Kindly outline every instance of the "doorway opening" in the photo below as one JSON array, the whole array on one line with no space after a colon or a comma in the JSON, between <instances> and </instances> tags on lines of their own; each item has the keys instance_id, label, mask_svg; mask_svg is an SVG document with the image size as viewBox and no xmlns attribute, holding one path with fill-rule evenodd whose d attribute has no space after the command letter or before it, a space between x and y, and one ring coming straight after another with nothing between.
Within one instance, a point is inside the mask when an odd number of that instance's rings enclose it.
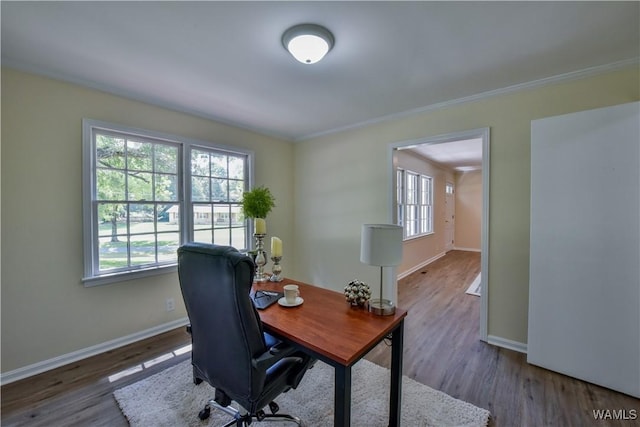
<instances>
[{"instance_id":1,"label":"doorway opening","mask_svg":"<svg viewBox=\"0 0 640 427\"><path fill-rule=\"evenodd\" d=\"M405 253L402 264L398 270L400 277L405 277L443 256L452 249L480 252L480 265L481 273L479 278L480 308L479 331L481 340L488 341L489 250L488 241L489 221L489 184L490 166L489 159L490 131L488 127L473 130L442 135L415 140L396 142L389 145L389 218L393 223L403 225L407 218L402 216L408 207L398 206L403 204L397 180L404 175L397 171L424 168L413 172L433 176L434 187L431 196L433 200L433 232L421 238L428 242L429 248L427 252L410 250L417 244L410 239L405 239ZM472 196L467 200L462 198L470 185L480 186L481 195ZM464 206L474 199L475 207ZM420 158L424 159L425 166L421 166ZM471 225L475 230L464 230ZM477 227L479 227L479 243L477 238ZM424 258L419 260L415 256Z\"/></svg>"},{"instance_id":2,"label":"doorway opening","mask_svg":"<svg viewBox=\"0 0 640 427\"><path fill-rule=\"evenodd\" d=\"M445 196L444 200L445 206L445 213L444 217L445 225L444 233L445 247L445 253L455 248L455 222L456 218L455 205L455 185L453 182L447 181L445 185Z\"/></svg>"}]
</instances>

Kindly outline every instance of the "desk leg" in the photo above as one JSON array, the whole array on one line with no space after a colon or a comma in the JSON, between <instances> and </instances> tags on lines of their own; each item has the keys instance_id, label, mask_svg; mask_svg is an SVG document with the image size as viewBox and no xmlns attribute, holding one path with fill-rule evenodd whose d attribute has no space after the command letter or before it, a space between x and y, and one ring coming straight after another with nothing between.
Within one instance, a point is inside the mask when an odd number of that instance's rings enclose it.
<instances>
[{"instance_id":1,"label":"desk leg","mask_svg":"<svg viewBox=\"0 0 640 427\"><path fill-rule=\"evenodd\" d=\"M389 417L389 427L395 427L400 426L401 416L400 412L401 406L401 396L403 353L403 344L404 320L402 320L392 334L392 349L391 372L390 408Z\"/></svg>"},{"instance_id":2,"label":"desk leg","mask_svg":"<svg viewBox=\"0 0 640 427\"><path fill-rule=\"evenodd\" d=\"M334 427L350 427L351 411L351 367L339 365L340 366L335 366L335 390L334 403L335 407L334 418Z\"/></svg>"}]
</instances>

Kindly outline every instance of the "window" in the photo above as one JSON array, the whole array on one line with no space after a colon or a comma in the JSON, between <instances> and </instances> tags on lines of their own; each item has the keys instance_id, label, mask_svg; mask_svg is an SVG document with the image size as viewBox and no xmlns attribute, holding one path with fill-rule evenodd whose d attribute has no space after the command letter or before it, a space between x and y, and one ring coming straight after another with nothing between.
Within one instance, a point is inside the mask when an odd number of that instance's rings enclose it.
<instances>
[{"instance_id":1,"label":"window","mask_svg":"<svg viewBox=\"0 0 640 427\"><path fill-rule=\"evenodd\" d=\"M149 275L175 269L177 260L176 250L183 241L194 241L230 245L240 249L248 248L246 222L240 211L241 196L248 186L249 152L241 152L150 131L137 130L90 120L83 120L83 188L85 272L83 281L89 286Z\"/></svg>"},{"instance_id":2,"label":"window","mask_svg":"<svg viewBox=\"0 0 640 427\"><path fill-rule=\"evenodd\" d=\"M433 180L431 177L402 169L398 169L396 183L397 189L396 193L397 197L397 205L398 209L397 213L398 223L404 227L404 237L408 238L426 234L433 232L433 208L432 204Z\"/></svg>"},{"instance_id":3,"label":"window","mask_svg":"<svg viewBox=\"0 0 640 427\"><path fill-rule=\"evenodd\" d=\"M446 194L450 195L454 194L454 185L451 183L447 182L445 188L445 190Z\"/></svg>"},{"instance_id":4,"label":"window","mask_svg":"<svg viewBox=\"0 0 640 427\"><path fill-rule=\"evenodd\" d=\"M432 178L427 176L422 175L419 177L420 183L420 194L419 207L420 211L419 216L420 225L419 229L419 233L429 233L433 231L432 196Z\"/></svg>"},{"instance_id":5,"label":"window","mask_svg":"<svg viewBox=\"0 0 640 427\"><path fill-rule=\"evenodd\" d=\"M245 157L221 152L213 149L198 148L191 150L191 207L194 219L193 230L193 241L229 245L239 248L247 247L245 239L246 234L244 217L241 211L241 203L245 185L245 176L246 164Z\"/></svg>"},{"instance_id":6,"label":"window","mask_svg":"<svg viewBox=\"0 0 640 427\"><path fill-rule=\"evenodd\" d=\"M410 172L405 172L405 203L406 205L405 210L406 214L405 219L405 231L406 237L413 236L419 234L418 227L419 222L418 209L419 198L418 183L418 175Z\"/></svg>"},{"instance_id":7,"label":"window","mask_svg":"<svg viewBox=\"0 0 640 427\"><path fill-rule=\"evenodd\" d=\"M405 214L404 199L405 199L404 194L405 190L404 183L404 170L400 169L397 169L396 174L396 195L397 217L397 221L398 225L404 226L405 221L404 218ZM406 234L406 230L404 233Z\"/></svg>"}]
</instances>

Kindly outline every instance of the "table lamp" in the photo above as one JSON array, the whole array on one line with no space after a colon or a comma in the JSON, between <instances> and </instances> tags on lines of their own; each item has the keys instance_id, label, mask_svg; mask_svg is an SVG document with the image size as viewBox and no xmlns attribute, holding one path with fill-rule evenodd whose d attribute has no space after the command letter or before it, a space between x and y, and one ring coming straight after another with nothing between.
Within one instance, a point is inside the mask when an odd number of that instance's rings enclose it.
<instances>
[{"instance_id":1,"label":"table lamp","mask_svg":"<svg viewBox=\"0 0 640 427\"><path fill-rule=\"evenodd\" d=\"M378 315L391 315L395 313L395 306L392 301L383 298L383 268L386 266L396 266L400 264L402 257L402 249L403 229L401 226L388 224L363 224L361 235L361 251L360 262L370 265L380 266L380 293L379 299L371 299L369 302L369 311Z\"/></svg>"}]
</instances>

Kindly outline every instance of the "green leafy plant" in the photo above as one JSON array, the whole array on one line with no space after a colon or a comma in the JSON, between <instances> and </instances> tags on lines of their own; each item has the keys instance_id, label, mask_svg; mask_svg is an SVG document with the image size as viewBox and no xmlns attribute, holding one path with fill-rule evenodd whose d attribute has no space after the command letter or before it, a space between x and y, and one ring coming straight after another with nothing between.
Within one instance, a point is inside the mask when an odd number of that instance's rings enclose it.
<instances>
[{"instance_id":1,"label":"green leafy plant","mask_svg":"<svg viewBox=\"0 0 640 427\"><path fill-rule=\"evenodd\" d=\"M242 200L242 207L245 217L250 218L265 218L275 205L275 199L269 189L263 186L259 186L250 191L244 192Z\"/></svg>"}]
</instances>

